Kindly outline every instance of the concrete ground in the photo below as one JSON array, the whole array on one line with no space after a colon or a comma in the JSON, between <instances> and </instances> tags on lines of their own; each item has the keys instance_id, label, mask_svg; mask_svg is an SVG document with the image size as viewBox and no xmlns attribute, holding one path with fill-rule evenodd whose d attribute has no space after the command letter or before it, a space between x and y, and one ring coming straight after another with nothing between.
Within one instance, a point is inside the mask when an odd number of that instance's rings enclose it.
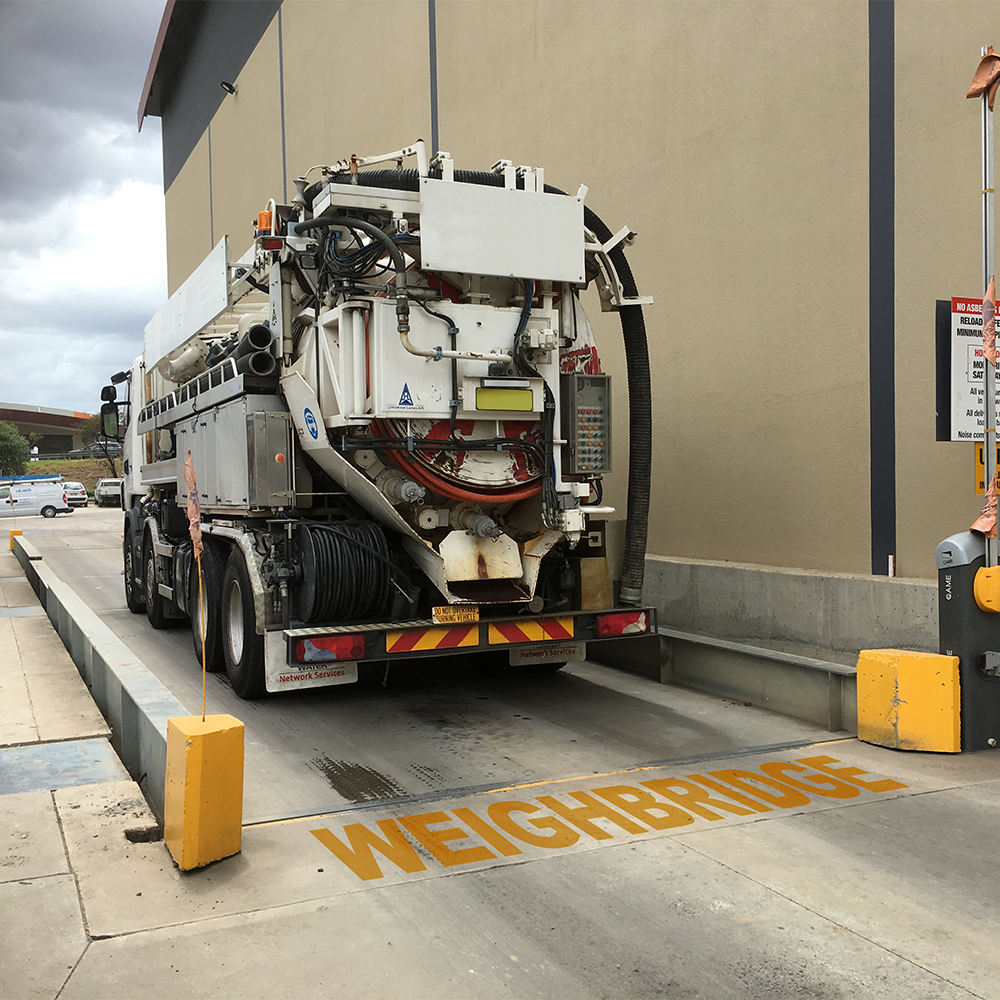
<instances>
[{"instance_id":1,"label":"concrete ground","mask_svg":"<svg viewBox=\"0 0 1000 1000\"><path fill-rule=\"evenodd\" d=\"M0 577L0 997L707 997L1000 997L996 831L1000 822L1000 757L990 753L952 756L887 751L806 727L788 740L787 721L774 716L776 740L758 739L770 716L755 709L755 737L740 748L702 746L685 760L671 748L660 760L578 767L560 754L546 780L349 804L332 813L244 826L242 853L191 873L176 869L137 787L109 752L108 731L14 560L1 552ZM653 709L669 699L681 725L702 732L725 729L733 710L719 700L580 664L579 677Z\"/></svg>"}]
</instances>

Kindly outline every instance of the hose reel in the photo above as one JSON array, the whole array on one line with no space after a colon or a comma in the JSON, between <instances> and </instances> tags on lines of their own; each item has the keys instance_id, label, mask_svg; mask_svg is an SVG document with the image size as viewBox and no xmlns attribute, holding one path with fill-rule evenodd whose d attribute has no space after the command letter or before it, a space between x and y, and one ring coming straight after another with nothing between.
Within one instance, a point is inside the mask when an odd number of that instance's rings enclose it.
<instances>
[{"instance_id":1,"label":"hose reel","mask_svg":"<svg viewBox=\"0 0 1000 1000\"><path fill-rule=\"evenodd\" d=\"M300 571L296 594L297 617L304 621L356 621L383 613L388 605L392 567L386 534L379 524L369 521L299 522L296 529L296 546Z\"/></svg>"}]
</instances>

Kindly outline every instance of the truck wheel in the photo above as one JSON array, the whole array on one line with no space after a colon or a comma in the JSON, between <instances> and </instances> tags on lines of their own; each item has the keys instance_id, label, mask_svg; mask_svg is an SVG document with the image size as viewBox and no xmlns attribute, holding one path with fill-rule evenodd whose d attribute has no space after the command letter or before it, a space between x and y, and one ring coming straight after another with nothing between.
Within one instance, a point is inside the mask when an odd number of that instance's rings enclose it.
<instances>
[{"instance_id":1,"label":"truck wheel","mask_svg":"<svg viewBox=\"0 0 1000 1000\"><path fill-rule=\"evenodd\" d=\"M146 609L142 589L135 581L132 530L129 526L126 530L123 546L124 584L126 603L129 611L135 614L141 613Z\"/></svg>"},{"instance_id":2,"label":"truck wheel","mask_svg":"<svg viewBox=\"0 0 1000 1000\"><path fill-rule=\"evenodd\" d=\"M240 698L251 699L265 694L264 659L264 636L257 633L252 587L242 551L235 546L228 559L223 577L221 610L223 651L226 673L233 689Z\"/></svg>"},{"instance_id":3,"label":"truck wheel","mask_svg":"<svg viewBox=\"0 0 1000 1000\"><path fill-rule=\"evenodd\" d=\"M165 601L158 591L155 567L155 557L151 539L147 535L143 547L143 576L146 616L151 626L155 629L164 629L168 627L168 621L165 608Z\"/></svg>"},{"instance_id":4,"label":"truck wheel","mask_svg":"<svg viewBox=\"0 0 1000 1000\"><path fill-rule=\"evenodd\" d=\"M41 511L41 515L46 518L50 518L55 517L56 513L56 509L52 506L44 506Z\"/></svg>"},{"instance_id":5,"label":"truck wheel","mask_svg":"<svg viewBox=\"0 0 1000 1000\"><path fill-rule=\"evenodd\" d=\"M221 598L221 584L223 572L223 564L221 556L213 545L206 544L201 559L201 589L203 600L199 599L199 582L197 561L192 562L189 586L188 605L191 620L192 642L197 662L202 663L202 636L203 620L205 629L204 636L205 668L209 672L219 672L224 666L222 647L222 630L220 620Z\"/></svg>"}]
</instances>

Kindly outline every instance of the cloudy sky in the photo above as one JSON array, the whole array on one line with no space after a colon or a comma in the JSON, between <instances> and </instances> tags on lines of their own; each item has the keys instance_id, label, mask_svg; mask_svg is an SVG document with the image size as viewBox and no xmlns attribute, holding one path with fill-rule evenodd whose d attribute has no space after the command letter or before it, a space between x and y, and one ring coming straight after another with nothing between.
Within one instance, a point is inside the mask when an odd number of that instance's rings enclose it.
<instances>
[{"instance_id":1,"label":"cloudy sky","mask_svg":"<svg viewBox=\"0 0 1000 1000\"><path fill-rule=\"evenodd\" d=\"M166 273L159 119L146 119L141 135L137 131L137 107L164 5L161 0L0 0L0 401L96 412L101 388L112 373L129 366L142 347L142 329L166 297Z\"/></svg>"}]
</instances>

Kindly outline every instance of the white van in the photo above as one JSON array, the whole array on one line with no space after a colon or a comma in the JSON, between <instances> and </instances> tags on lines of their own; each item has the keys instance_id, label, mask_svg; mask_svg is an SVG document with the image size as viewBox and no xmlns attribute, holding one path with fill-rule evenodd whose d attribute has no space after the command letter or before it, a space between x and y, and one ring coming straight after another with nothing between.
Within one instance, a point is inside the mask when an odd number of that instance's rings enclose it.
<instances>
[{"instance_id":1,"label":"white van","mask_svg":"<svg viewBox=\"0 0 1000 1000\"><path fill-rule=\"evenodd\" d=\"M40 514L44 517L53 517L60 512L70 512L74 509L68 504L65 492L65 484L61 482L43 482L27 483L15 482L0 485L0 517L9 517Z\"/></svg>"}]
</instances>

